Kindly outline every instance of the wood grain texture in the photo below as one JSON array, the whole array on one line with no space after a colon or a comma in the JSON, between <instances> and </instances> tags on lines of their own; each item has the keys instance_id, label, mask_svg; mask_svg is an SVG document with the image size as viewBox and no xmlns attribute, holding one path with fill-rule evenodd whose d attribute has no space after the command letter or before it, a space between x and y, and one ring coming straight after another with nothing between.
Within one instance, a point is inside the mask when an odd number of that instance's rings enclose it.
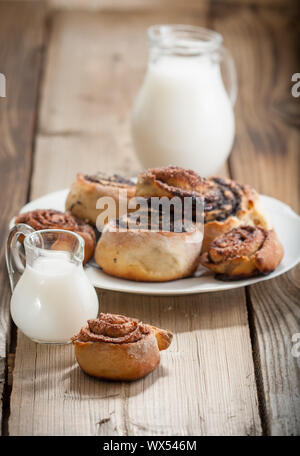
<instances>
[{"instance_id":1,"label":"wood grain texture","mask_svg":"<svg viewBox=\"0 0 300 456\"><path fill-rule=\"evenodd\" d=\"M265 288L261 285L252 286L249 291L250 299L250 309L252 322L254 346L254 356L258 372L258 386L262 403L262 410L265 432L270 435L300 435L300 357L294 357L292 353L293 342L291 337L300 332L300 279L300 269L299 265L290 272L278 279L271 280Z\"/></svg>"},{"instance_id":2,"label":"wood grain texture","mask_svg":"<svg viewBox=\"0 0 300 456\"><path fill-rule=\"evenodd\" d=\"M4 258L5 240L8 229L8 222L12 217L26 201L29 185L31 166L32 147L39 78L41 67L41 54L43 39L42 29L43 7L29 2L24 4L0 2L0 70L6 76L6 98L0 98L0 138L0 186L1 190L0 209L0 237L1 241L0 254L0 287L1 291L0 314L0 428L1 430L2 404L2 398L5 376L6 357L10 342L10 318L9 309L10 293Z\"/></svg>"},{"instance_id":3,"label":"wood grain texture","mask_svg":"<svg viewBox=\"0 0 300 456\"><path fill-rule=\"evenodd\" d=\"M110 10L118 11L127 10L142 10L165 9L170 10L170 8L196 10L203 10L209 3L214 2L223 3L234 7L242 5L258 5L266 7L282 6L288 4L296 4L295 0L200 0L184 0L186 1L178 0L48 0L48 4L50 8L59 9Z\"/></svg>"},{"instance_id":4,"label":"wood grain texture","mask_svg":"<svg viewBox=\"0 0 300 456\"><path fill-rule=\"evenodd\" d=\"M299 38L299 19L293 12L273 10L267 12L263 9L245 9L238 12L215 6L211 12L212 21L211 25L224 34L226 44L233 52L238 69L240 92L236 110L237 134L235 146L230 159L230 166L234 179L251 184L261 192L275 197L289 204L298 212L300 211L300 136L299 132L300 112L299 100L291 96L291 77L299 66L298 42ZM291 355L292 335L300 332L300 288L299 267L279 278L250 287L248 296L258 383L261 403L261 409L265 433L275 435L300 435L300 361Z\"/></svg>"},{"instance_id":5,"label":"wood grain texture","mask_svg":"<svg viewBox=\"0 0 300 456\"><path fill-rule=\"evenodd\" d=\"M255 435L261 432L257 411L257 403L253 389L254 376L249 338L247 316L244 306L244 291L229 291L226 299L220 294L195 295L187 297L165 298L130 295L108 292L99 293L101 312L125 313L174 331L175 337L171 347L161 355L161 364L155 372L143 380L132 383L115 383L99 381L85 375L75 361L72 346L38 346L19 333L12 400L12 412L9 429L11 435L190 435Z\"/></svg>"},{"instance_id":6,"label":"wood grain texture","mask_svg":"<svg viewBox=\"0 0 300 456\"><path fill-rule=\"evenodd\" d=\"M48 52L43 89L40 122L37 143L32 185L32 194L41 195L58 189L57 181L62 182L63 188L68 187L74 179L74 170L90 173L102 168L110 172L122 172L128 176L135 176L142 169L134 153L130 132L130 114L134 99L143 79L147 56L146 28L156 21L176 21L177 16L171 13L145 15L124 13L121 20L119 14L102 16L98 14L76 13L62 13L55 16L51 30L51 45ZM180 19L188 23L199 23L200 16L187 16ZM76 163L76 167L69 166L70 159ZM42 165L46 160L48 164L48 168ZM60 175L53 179L54 172ZM63 60L64 65L57 64ZM36 179L36 171L40 175ZM52 159L47 161L49 155Z\"/></svg>"},{"instance_id":7,"label":"wood grain texture","mask_svg":"<svg viewBox=\"0 0 300 456\"><path fill-rule=\"evenodd\" d=\"M291 96L291 78L299 64L297 56L297 35L299 35L299 21L293 13L284 14L280 11L267 12L263 9L242 9L233 12L229 7L214 7L211 13L211 26L223 34L225 44L232 52L237 66L239 85L239 94L236 109L236 139L234 148L230 158L230 166L233 177L252 185L260 192L282 200L293 207L296 211L300 211L300 157L298 152L300 143L299 134L300 117L299 100Z\"/></svg>"},{"instance_id":8,"label":"wood grain texture","mask_svg":"<svg viewBox=\"0 0 300 456\"><path fill-rule=\"evenodd\" d=\"M85 376L76 365L72 347L36 346L20 333L17 346L9 432L13 435L83 434L88 435L168 435L218 434L258 435L261 431L245 295L244 290L235 290L230 293L161 298L106 292L100 292L101 311L120 312L175 331L175 340L169 350L163 353L161 367L143 380L130 384L101 382ZM140 167L132 152L129 133L129 116L132 102L145 72L145 30L147 26L160 20L178 22L179 18L173 12L166 15L130 13L89 14L66 12L54 16L45 74L31 197L36 197L47 191L65 187L79 169L101 168L105 171L115 165L117 170L133 175ZM185 13L179 17L181 21L205 25L206 18L201 15Z\"/></svg>"}]
</instances>

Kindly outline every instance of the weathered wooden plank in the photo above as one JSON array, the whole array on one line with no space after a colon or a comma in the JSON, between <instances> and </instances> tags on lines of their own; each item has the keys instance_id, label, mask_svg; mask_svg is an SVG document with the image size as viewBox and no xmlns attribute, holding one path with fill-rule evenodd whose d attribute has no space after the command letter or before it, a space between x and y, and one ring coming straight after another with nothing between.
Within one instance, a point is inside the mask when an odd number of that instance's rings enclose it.
<instances>
[{"instance_id":1,"label":"weathered wooden plank","mask_svg":"<svg viewBox=\"0 0 300 456\"><path fill-rule=\"evenodd\" d=\"M226 44L232 49L238 68L240 91L236 112L237 128L237 139L229 164L235 179L252 184L260 191L280 199L291 205L296 211L300 212L300 159L299 152L300 140L299 127L300 109L299 100L291 96L291 76L299 66L297 58L297 30L299 33L299 22L294 15L273 10L266 13L263 9L245 9L237 14L225 8L214 6L212 14L212 25L224 34ZM292 335L300 331L300 288L298 267L282 277L250 287L249 292L249 309L253 332L254 354L256 360L264 431L269 434L278 435L291 435L300 434L300 378L299 361L291 355Z\"/></svg>"},{"instance_id":2,"label":"weathered wooden plank","mask_svg":"<svg viewBox=\"0 0 300 456\"><path fill-rule=\"evenodd\" d=\"M185 0L184 2L181 0L48 0L49 7L57 9L74 9L109 10L117 11L130 9L136 11L137 9L142 10L165 9L169 10L173 8L195 10L203 10L211 2L215 2L227 4L234 7L242 5L260 6L271 7L289 4L296 4L295 0L200 0Z\"/></svg>"},{"instance_id":3,"label":"weathered wooden plank","mask_svg":"<svg viewBox=\"0 0 300 456\"><path fill-rule=\"evenodd\" d=\"M42 30L43 6L30 3L22 4L7 2L0 2L0 72L6 76L6 98L0 98L0 186L1 190L0 209L0 258L0 287L1 291L0 314L0 428L1 430L2 406L2 397L5 378L5 371L7 352L10 342L10 322L9 307L10 293L4 260L5 239L7 234L8 222L12 217L26 201L29 185L31 166L32 145L35 121L35 112L38 90L39 77L41 68L41 55L43 40Z\"/></svg>"},{"instance_id":4,"label":"weathered wooden plank","mask_svg":"<svg viewBox=\"0 0 300 456\"><path fill-rule=\"evenodd\" d=\"M232 14L232 10L224 7L214 7L212 14L214 18L210 24L224 35L226 45L231 49L237 65L239 82L239 96L236 108L236 143L231 156L230 165L233 176L254 186L259 192L278 198L289 204L296 210L300 209L299 194L299 174L300 168L299 151L299 135L297 127L299 123L299 100L291 96L291 78L297 67L297 30L299 33L299 24L294 15L277 11L272 13L259 9L255 10L243 9Z\"/></svg>"},{"instance_id":5,"label":"weathered wooden plank","mask_svg":"<svg viewBox=\"0 0 300 456\"><path fill-rule=\"evenodd\" d=\"M138 317L175 331L175 339L170 349L162 354L162 363L159 369L145 379L131 384L101 382L85 376L76 365L71 346L37 346L20 333L17 347L9 431L12 435L65 434L105 435L172 434L178 435L201 434L261 434L261 429L244 290L234 290L229 293L159 298L100 291L101 311L118 312ZM31 193L33 198L47 191L65 187L77 170L96 168L111 170L114 163L117 169L132 175L140 168L132 152L129 131L129 118L132 101L142 79L146 62L145 30L148 25L162 21L206 24L205 16L188 13L178 16L173 12L165 15L132 13L87 14L70 12L55 15L51 33L51 39L43 88L40 123Z\"/></svg>"},{"instance_id":6,"label":"weathered wooden plank","mask_svg":"<svg viewBox=\"0 0 300 456\"><path fill-rule=\"evenodd\" d=\"M123 173L129 176L136 176L140 170L139 164L135 158L132 150L122 147L123 139L112 132L110 137L105 130L103 136L93 135L85 135L65 137L66 136L47 136L39 135L36 142L37 150L34 166L32 186L32 194L37 195L42 195L60 188L67 188L74 180L76 172L81 171L85 173L92 173L96 170L105 170L109 173L112 172Z\"/></svg>"},{"instance_id":7,"label":"weathered wooden plank","mask_svg":"<svg viewBox=\"0 0 300 456\"><path fill-rule=\"evenodd\" d=\"M49 136L39 135L36 142L37 150L34 166L32 186L32 194L39 196L62 188L66 188L70 186L74 179L75 172L80 171L88 174L102 169L109 173L119 173L129 176L136 176L141 171L141 167L134 155L132 149L121 147L124 140L113 133L110 137L105 130L102 136L94 135L85 135L65 137L66 136ZM224 176L228 175L228 168L227 164L222 167L218 174ZM74 162L74 166L70 166L70 161ZM38 172L39 178L34 178ZM55 173L56 178L52 179ZM52 156L49 162L49 156Z\"/></svg>"},{"instance_id":8,"label":"weathered wooden plank","mask_svg":"<svg viewBox=\"0 0 300 456\"><path fill-rule=\"evenodd\" d=\"M260 433L256 399L253 393L254 377L246 311L240 311L243 307L244 291L229 291L226 299L220 294L197 295L185 297L163 298L121 294L108 292L100 293L101 310L132 315L157 325L170 328L176 335L170 349L162 354L161 366L144 380L130 384L98 381L83 374L74 359L72 346L38 346L19 333L12 399L12 412L9 429L12 435L203 435L251 435Z\"/></svg>"},{"instance_id":9,"label":"weathered wooden plank","mask_svg":"<svg viewBox=\"0 0 300 456\"><path fill-rule=\"evenodd\" d=\"M177 15L173 13L144 15L123 13L121 22L116 15L108 14L99 27L99 14L76 13L58 14L53 24L52 35L53 39L47 57L49 63L45 71L45 82L43 86L43 96L32 187L33 194L43 194L57 189L57 178L65 188L70 185L74 178L74 168L67 165L67 173L65 167L71 158L76 164L75 171L92 172L96 169L105 169L109 172L123 172L128 175L136 175L141 168L133 150L130 132L130 112L136 93L143 80L147 56L146 28L157 21L162 20L177 21ZM202 16L194 15L181 18L183 22L198 24ZM53 179L53 172L64 175L64 181L58 177ZM119 31L114 34L110 33L112 26ZM36 171L43 174L35 179ZM64 60L64 65L55 64ZM46 159L48 167L42 165ZM85 64L82 65L83 54ZM51 154L52 160L47 159ZM101 46L101 42L108 44Z\"/></svg>"},{"instance_id":10,"label":"weathered wooden plank","mask_svg":"<svg viewBox=\"0 0 300 456\"><path fill-rule=\"evenodd\" d=\"M258 372L258 385L262 402L262 410L265 432L272 435L300 435L300 366L299 349L293 357L292 348L296 341L292 341L292 335L300 333L300 283L299 279L300 266L276 280L269 281L267 288L260 285L251 287L249 292L251 301L249 302L253 331L254 351Z\"/></svg>"}]
</instances>

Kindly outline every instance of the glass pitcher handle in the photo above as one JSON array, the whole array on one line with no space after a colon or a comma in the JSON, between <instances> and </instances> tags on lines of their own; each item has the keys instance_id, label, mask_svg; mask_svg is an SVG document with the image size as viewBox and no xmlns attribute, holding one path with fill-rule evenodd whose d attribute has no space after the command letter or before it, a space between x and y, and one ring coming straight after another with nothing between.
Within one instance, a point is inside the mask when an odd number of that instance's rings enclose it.
<instances>
[{"instance_id":1,"label":"glass pitcher handle","mask_svg":"<svg viewBox=\"0 0 300 456\"><path fill-rule=\"evenodd\" d=\"M24 237L29 234L35 231L33 228L28 225L20 223L16 225L10 230L7 241L6 248L6 255L5 253L6 260L6 264L10 283L11 291L13 292L15 286L24 270L24 266L25 260L22 261L18 246L18 241L20 236Z\"/></svg>"},{"instance_id":2,"label":"glass pitcher handle","mask_svg":"<svg viewBox=\"0 0 300 456\"><path fill-rule=\"evenodd\" d=\"M232 106L234 106L234 105L236 101L238 89L237 78L237 74L235 65L234 60L229 50L226 48L222 46L219 50L220 58L221 62L223 61L224 63L226 80L228 88L229 89L227 89Z\"/></svg>"}]
</instances>

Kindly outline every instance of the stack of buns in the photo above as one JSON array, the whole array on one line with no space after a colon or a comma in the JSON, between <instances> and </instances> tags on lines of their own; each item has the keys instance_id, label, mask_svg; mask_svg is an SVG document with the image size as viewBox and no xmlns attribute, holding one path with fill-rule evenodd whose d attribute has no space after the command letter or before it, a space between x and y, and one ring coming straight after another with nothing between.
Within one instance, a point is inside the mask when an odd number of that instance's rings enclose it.
<instances>
[{"instance_id":1,"label":"stack of buns","mask_svg":"<svg viewBox=\"0 0 300 456\"><path fill-rule=\"evenodd\" d=\"M97 264L108 274L127 279L141 281L166 281L191 276L200 264L215 273L217 278L226 279L238 279L271 272L279 265L283 256L283 249L263 210L257 192L248 185L242 185L230 179L218 177L203 178L193 171L171 166L164 168L149 169L138 176L137 183L117 175L107 176L102 173L91 175L78 174L77 179L72 185L66 201L66 214L55 211L38 210L19 216L17 220L30 224L34 229L51 228L71 229L84 237L86 248L85 262L89 260L93 255ZM167 231L160 225L154 230L149 221L153 215L153 209L150 203L146 210L147 214L139 229L130 229L131 225L136 228L136 208L132 209L131 200L142 198L150 202L154 196L171 200L176 196L183 201L188 196L195 205L198 200L204 201L204 233L203 225L193 218L189 222L189 229L174 230L174 222ZM101 196L105 201L114 200L116 209L113 213L105 212L105 204L97 206ZM94 229L96 225L101 236L96 245Z\"/></svg>"},{"instance_id":2,"label":"stack of buns","mask_svg":"<svg viewBox=\"0 0 300 456\"><path fill-rule=\"evenodd\" d=\"M53 228L74 231L85 240L84 263L93 258L106 274L130 280L152 282L168 281L192 276L200 264L213 273L217 279L234 280L270 273L280 264L283 256L283 248L265 214L256 191L248 185L242 185L230 179L218 177L203 178L193 171L171 166L164 168L149 169L139 175L136 184L129 179L117 175L107 176L102 173L91 175L78 174L67 196L65 213L50 209L42 209L20 214L16 219L16 223L26 223L36 230ZM129 381L142 378L155 370L160 362L160 351L168 348L172 340L172 333L126 316L100 313L97 319L91 320L72 338L76 359L85 373L103 379ZM153 207L152 202L157 197L171 203L176 197L181 203L179 214L171 211L168 230L164 224L162 207ZM187 213L183 208L187 197L191 203L191 213ZM113 211L107 211L106 203L113 201ZM198 214L199 206L202 212L199 221ZM96 243L96 236L100 233L100 237ZM146 204L141 206L141 198Z\"/></svg>"}]
</instances>

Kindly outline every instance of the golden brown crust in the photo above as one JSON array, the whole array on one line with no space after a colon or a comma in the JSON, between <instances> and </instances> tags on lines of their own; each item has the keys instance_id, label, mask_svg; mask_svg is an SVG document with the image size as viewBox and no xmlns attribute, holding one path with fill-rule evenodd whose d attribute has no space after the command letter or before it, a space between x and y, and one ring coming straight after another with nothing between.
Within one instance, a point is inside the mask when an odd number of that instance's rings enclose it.
<instances>
[{"instance_id":1,"label":"golden brown crust","mask_svg":"<svg viewBox=\"0 0 300 456\"><path fill-rule=\"evenodd\" d=\"M170 331L162 329L152 326L152 328L154 331L158 346L158 347L160 351L167 349L170 345L172 341L173 337L173 335Z\"/></svg>"},{"instance_id":2,"label":"golden brown crust","mask_svg":"<svg viewBox=\"0 0 300 456\"><path fill-rule=\"evenodd\" d=\"M230 179L226 178L213 177L208 180L210 184L210 188L206 191L205 198L205 220L204 237L202 249L202 253L206 252L211 242L219 236L241 225L261 226L266 229L272 228L262 208L257 192L250 185L241 185Z\"/></svg>"},{"instance_id":3,"label":"golden brown crust","mask_svg":"<svg viewBox=\"0 0 300 456\"><path fill-rule=\"evenodd\" d=\"M145 197L158 196L166 196L170 198L175 196L184 197L189 196L195 198L199 197L204 198L204 219L205 225L202 252L205 252L212 241L217 237L242 224L247 224L255 226L261 226L267 229L271 228L262 208L256 191L248 185L241 185L229 178L212 177L208 179L202 178L192 170L187 170L177 167L167 167L165 168L156 168L147 170L139 175L136 190L136 195Z\"/></svg>"},{"instance_id":4,"label":"golden brown crust","mask_svg":"<svg viewBox=\"0 0 300 456\"><path fill-rule=\"evenodd\" d=\"M166 196L171 198L175 196L183 197L188 196L201 196L207 187L207 183L206 179L200 177L196 172L173 166L162 168L155 168L149 169L139 175L136 187L136 195L146 197L158 196L159 197Z\"/></svg>"},{"instance_id":5,"label":"golden brown crust","mask_svg":"<svg viewBox=\"0 0 300 456\"><path fill-rule=\"evenodd\" d=\"M216 238L210 245L207 252L203 253L200 259L201 264L216 273L218 278L227 279L237 279L251 277L260 274L267 274L273 271L281 262L283 255L283 248L275 232L266 230L261 227L245 226L240 226L233 229L227 233Z\"/></svg>"},{"instance_id":6,"label":"golden brown crust","mask_svg":"<svg viewBox=\"0 0 300 456\"><path fill-rule=\"evenodd\" d=\"M76 359L81 367L87 374L100 378L115 380L135 380L144 377L155 369L158 365L160 361L160 356L159 351L166 348L171 343L172 335L169 331L161 330L142 323L138 320L120 315L108 314L100 313L98 318L93 320L89 320L87 327L81 329L78 335L74 336L72 340L75 350ZM158 345L156 334L161 334L161 338L164 342L161 343L162 349ZM168 336L169 344L167 342Z\"/></svg>"},{"instance_id":7,"label":"golden brown crust","mask_svg":"<svg viewBox=\"0 0 300 456\"><path fill-rule=\"evenodd\" d=\"M153 282L160 282L178 279L192 275L198 264L203 236L202 231L195 226L193 231L185 232L175 232L142 230L134 230L120 231L111 221L104 229L102 235L97 244L95 251L95 261L105 272L111 275L131 280Z\"/></svg>"},{"instance_id":8,"label":"golden brown crust","mask_svg":"<svg viewBox=\"0 0 300 456\"><path fill-rule=\"evenodd\" d=\"M83 262L85 263L93 257L96 244L96 238L94 230L91 226L76 218L73 215L59 211L50 209L40 209L23 213L16 217L15 223L24 223L30 226L36 230L51 229L61 229L75 232L80 235L84 239L85 243L84 259ZM58 243L55 248L59 248ZM61 248L63 242L62 239Z\"/></svg>"},{"instance_id":9,"label":"golden brown crust","mask_svg":"<svg viewBox=\"0 0 300 456\"><path fill-rule=\"evenodd\" d=\"M90 176L79 173L78 172L76 181L71 186L66 202L66 209L79 218L87 221L96 226L97 218L99 216L103 209L97 209L97 201L102 197L106 197L113 198L116 203L116 214L111 215L118 217L127 211L127 200L135 196L135 185L128 180L116 175L112 176L105 176L101 174ZM126 190L126 196L124 192L125 201L119 202L120 190Z\"/></svg>"},{"instance_id":10,"label":"golden brown crust","mask_svg":"<svg viewBox=\"0 0 300 456\"><path fill-rule=\"evenodd\" d=\"M272 231L267 232L267 235L263 245L260 250L256 254L256 267L261 273L266 274L276 269L276 268L280 263L283 257L284 251L283 247L278 238L274 230L270 230Z\"/></svg>"}]
</instances>

